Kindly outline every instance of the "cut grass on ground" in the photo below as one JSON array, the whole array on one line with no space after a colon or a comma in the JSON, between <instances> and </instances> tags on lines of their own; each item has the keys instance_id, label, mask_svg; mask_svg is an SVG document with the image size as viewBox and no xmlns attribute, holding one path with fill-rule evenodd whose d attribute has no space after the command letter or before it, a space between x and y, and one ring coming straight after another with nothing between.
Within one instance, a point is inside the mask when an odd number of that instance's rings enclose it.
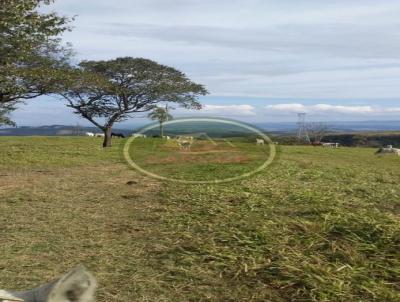
<instances>
[{"instance_id":1,"label":"cut grass on ground","mask_svg":"<svg viewBox=\"0 0 400 302\"><path fill-rule=\"evenodd\" d=\"M324 301L328 302L400 301L400 159L393 156L375 157L373 149L343 148L337 150L308 147L282 147L278 158L274 164L254 177L239 182L215 185L187 185L155 181L144 177L127 166L122 159L122 141L115 140L115 147L104 151L98 138L21 138L0 138L0 288L21 289L32 287L64 272L79 263L85 264L99 279L98 301L260 301ZM195 166L183 162L180 168L188 175Z\"/></svg>"}]
</instances>

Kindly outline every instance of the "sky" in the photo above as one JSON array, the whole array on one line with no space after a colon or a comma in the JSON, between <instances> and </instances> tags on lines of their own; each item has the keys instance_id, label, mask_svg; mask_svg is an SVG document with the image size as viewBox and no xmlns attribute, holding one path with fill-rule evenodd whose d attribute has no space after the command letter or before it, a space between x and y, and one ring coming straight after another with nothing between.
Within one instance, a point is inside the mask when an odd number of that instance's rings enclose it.
<instances>
[{"instance_id":1,"label":"sky","mask_svg":"<svg viewBox=\"0 0 400 302\"><path fill-rule=\"evenodd\" d=\"M316 121L385 120L400 120L400 0L334 0L330 1L310 0L116 0L59 0L49 8L65 16L75 16L72 31L63 36L64 41L72 43L76 53L76 62L85 59L95 60L111 59L122 56L145 57L181 70L193 80L206 86L210 93L207 97L201 98L204 108L200 113L177 109L172 114L177 116L194 115L221 116L252 122L296 121L298 112L306 112L308 119ZM23 106L12 115L19 125L67 124L86 123L66 108L63 101L42 97ZM127 123L133 123L144 119L142 114Z\"/></svg>"}]
</instances>

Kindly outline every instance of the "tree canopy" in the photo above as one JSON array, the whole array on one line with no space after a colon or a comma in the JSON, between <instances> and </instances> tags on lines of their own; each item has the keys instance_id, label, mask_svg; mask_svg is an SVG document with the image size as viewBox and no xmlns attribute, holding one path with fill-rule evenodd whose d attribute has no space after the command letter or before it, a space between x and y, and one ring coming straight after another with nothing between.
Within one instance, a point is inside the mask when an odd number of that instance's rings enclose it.
<instances>
[{"instance_id":1,"label":"tree canopy","mask_svg":"<svg viewBox=\"0 0 400 302\"><path fill-rule=\"evenodd\" d=\"M69 46L63 47L58 36L69 28L69 18L61 17L54 13L42 13L38 11L41 6L51 4L52 0L8 0L2 2L0 8L0 106L13 101L33 98L54 91L57 82L64 79L67 63L71 54Z\"/></svg>"},{"instance_id":2,"label":"tree canopy","mask_svg":"<svg viewBox=\"0 0 400 302\"><path fill-rule=\"evenodd\" d=\"M0 107L0 127L5 125L10 126L15 126L15 123L8 117L9 113L15 109L12 105L12 104L9 103Z\"/></svg>"},{"instance_id":3,"label":"tree canopy","mask_svg":"<svg viewBox=\"0 0 400 302\"><path fill-rule=\"evenodd\" d=\"M107 61L84 61L79 64L80 69L76 73L77 79L70 82L71 84L62 95L68 102L68 106L74 109L76 113L85 118L105 132L105 139L103 146L110 146L111 130L114 123L122 121L128 118L134 113L150 111L160 103L167 102L172 102L184 108L200 109L201 105L198 100L198 95L204 95L208 93L204 86L193 82L183 73L171 67L166 66L147 59L139 58L125 57Z\"/></svg>"}]
</instances>

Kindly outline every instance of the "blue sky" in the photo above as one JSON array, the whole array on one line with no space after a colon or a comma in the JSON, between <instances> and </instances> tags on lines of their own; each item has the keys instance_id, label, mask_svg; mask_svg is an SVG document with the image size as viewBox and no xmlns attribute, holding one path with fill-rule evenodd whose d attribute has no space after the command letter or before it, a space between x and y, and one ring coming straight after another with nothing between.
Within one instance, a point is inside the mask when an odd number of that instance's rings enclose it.
<instances>
[{"instance_id":1,"label":"blue sky","mask_svg":"<svg viewBox=\"0 0 400 302\"><path fill-rule=\"evenodd\" d=\"M194 80L205 85L212 94L201 99L205 107L203 112L186 112L177 109L174 115L209 115L236 118L250 122L295 121L297 111L307 112L310 120L400 120L400 0L346 0L328 1L306 0L119 0L112 1L98 0L60 0L50 7L62 15L76 16L73 31L65 34L64 40L72 43L77 52L76 59L110 59L120 56L145 57L180 69ZM22 107L12 115L19 125L74 124L79 120L59 101L43 97Z\"/></svg>"}]
</instances>

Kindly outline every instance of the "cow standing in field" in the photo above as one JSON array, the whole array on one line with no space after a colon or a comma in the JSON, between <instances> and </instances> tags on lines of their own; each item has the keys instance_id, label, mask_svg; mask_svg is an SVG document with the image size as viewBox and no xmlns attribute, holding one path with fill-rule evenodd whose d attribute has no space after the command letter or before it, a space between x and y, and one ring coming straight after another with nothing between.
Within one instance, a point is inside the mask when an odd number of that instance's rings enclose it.
<instances>
[{"instance_id":1,"label":"cow standing in field","mask_svg":"<svg viewBox=\"0 0 400 302\"><path fill-rule=\"evenodd\" d=\"M121 133L112 133L111 135L112 137L125 138L125 135Z\"/></svg>"},{"instance_id":2,"label":"cow standing in field","mask_svg":"<svg viewBox=\"0 0 400 302\"><path fill-rule=\"evenodd\" d=\"M95 137L105 137L105 134L103 133L95 133L95 135L94 133Z\"/></svg>"},{"instance_id":3,"label":"cow standing in field","mask_svg":"<svg viewBox=\"0 0 400 302\"><path fill-rule=\"evenodd\" d=\"M97 284L96 280L83 266L79 266L60 278L52 281L39 287L38 288L26 291L12 291L0 290L0 301L5 302L94 302L94 295Z\"/></svg>"},{"instance_id":4,"label":"cow standing in field","mask_svg":"<svg viewBox=\"0 0 400 302\"><path fill-rule=\"evenodd\" d=\"M256 139L256 145L264 145L265 143L264 139Z\"/></svg>"},{"instance_id":5,"label":"cow standing in field","mask_svg":"<svg viewBox=\"0 0 400 302\"><path fill-rule=\"evenodd\" d=\"M179 136L177 139L177 143L180 148L180 150L190 151L191 146L194 140L195 139L191 136Z\"/></svg>"},{"instance_id":6,"label":"cow standing in field","mask_svg":"<svg viewBox=\"0 0 400 302\"><path fill-rule=\"evenodd\" d=\"M322 146L325 147L334 148L338 148L340 144L338 143L322 143Z\"/></svg>"},{"instance_id":7,"label":"cow standing in field","mask_svg":"<svg viewBox=\"0 0 400 302\"><path fill-rule=\"evenodd\" d=\"M381 148L374 154L379 155L390 154L392 153L398 156L400 156L400 149L396 148L392 148L394 147L392 145L388 145L388 146L384 148Z\"/></svg>"},{"instance_id":8,"label":"cow standing in field","mask_svg":"<svg viewBox=\"0 0 400 302\"><path fill-rule=\"evenodd\" d=\"M143 134L137 133L133 133L131 136L135 138L146 138L147 136Z\"/></svg>"},{"instance_id":9,"label":"cow standing in field","mask_svg":"<svg viewBox=\"0 0 400 302\"><path fill-rule=\"evenodd\" d=\"M95 136L94 133L90 132L86 132L85 135L86 136L90 137L94 137Z\"/></svg>"}]
</instances>

